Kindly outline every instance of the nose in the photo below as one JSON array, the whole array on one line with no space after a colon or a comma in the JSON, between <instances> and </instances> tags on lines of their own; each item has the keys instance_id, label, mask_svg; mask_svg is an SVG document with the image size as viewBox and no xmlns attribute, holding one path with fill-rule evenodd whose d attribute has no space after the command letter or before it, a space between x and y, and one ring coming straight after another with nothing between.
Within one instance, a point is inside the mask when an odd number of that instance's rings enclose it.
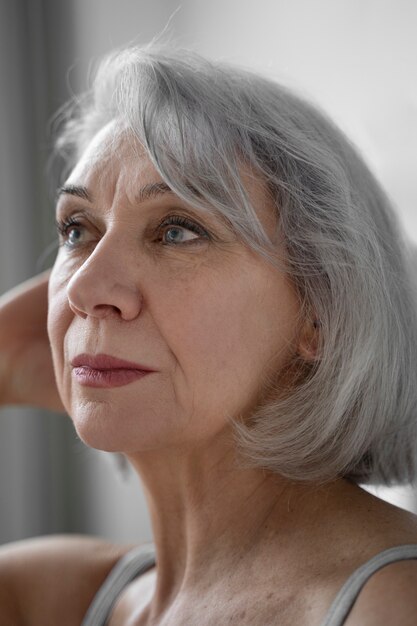
<instances>
[{"instance_id":1,"label":"nose","mask_svg":"<svg viewBox=\"0 0 417 626\"><path fill-rule=\"evenodd\" d=\"M100 251L98 246L93 253L81 266L72 277L67 286L67 295L69 306L74 314L85 319L89 316L97 318L115 317L128 321L134 320L140 314L142 307L142 295L135 281L130 278L130 272L126 270L126 263L116 253L109 254L104 249Z\"/></svg>"}]
</instances>

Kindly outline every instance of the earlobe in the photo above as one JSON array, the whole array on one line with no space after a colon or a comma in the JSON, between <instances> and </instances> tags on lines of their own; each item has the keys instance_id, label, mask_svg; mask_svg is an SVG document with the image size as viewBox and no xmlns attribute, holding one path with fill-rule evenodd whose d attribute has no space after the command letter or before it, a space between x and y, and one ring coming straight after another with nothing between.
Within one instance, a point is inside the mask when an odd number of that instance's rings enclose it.
<instances>
[{"instance_id":1,"label":"earlobe","mask_svg":"<svg viewBox=\"0 0 417 626\"><path fill-rule=\"evenodd\" d=\"M321 327L320 320L316 319L313 320L307 319L304 324L300 334L298 346L298 354L306 361L315 361L319 359L319 347Z\"/></svg>"}]
</instances>

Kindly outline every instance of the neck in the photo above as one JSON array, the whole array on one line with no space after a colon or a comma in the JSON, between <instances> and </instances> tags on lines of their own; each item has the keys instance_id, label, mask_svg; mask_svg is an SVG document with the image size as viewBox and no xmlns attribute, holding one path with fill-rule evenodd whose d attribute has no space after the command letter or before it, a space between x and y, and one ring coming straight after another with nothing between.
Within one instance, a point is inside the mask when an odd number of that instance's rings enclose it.
<instances>
[{"instance_id":1,"label":"neck","mask_svg":"<svg viewBox=\"0 0 417 626\"><path fill-rule=\"evenodd\" d=\"M158 561L157 586L154 601L166 605L182 591L219 579L223 572L232 572L255 554L259 556L268 550L273 540L275 552L281 544L281 554L287 554L289 545L299 546L296 536L305 541L305 515L308 514L309 524L326 496L322 490L294 484L278 476L257 469L240 467L233 447L220 436L209 448L177 449L129 454L129 460L139 474L145 490L151 517Z\"/></svg>"}]
</instances>

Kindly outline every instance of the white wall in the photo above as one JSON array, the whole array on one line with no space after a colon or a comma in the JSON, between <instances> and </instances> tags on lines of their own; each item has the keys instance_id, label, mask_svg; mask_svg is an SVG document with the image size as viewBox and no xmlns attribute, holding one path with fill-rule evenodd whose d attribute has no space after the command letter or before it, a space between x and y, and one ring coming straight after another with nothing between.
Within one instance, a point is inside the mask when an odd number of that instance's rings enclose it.
<instances>
[{"instance_id":1,"label":"white wall","mask_svg":"<svg viewBox=\"0 0 417 626\"><path fill-rule=\"evenodd\" d=\"M359 145L394 199L410 235L417 241L417 188L414 184L417 140L417 96L415 76L417 49L417 3L411 0L211 0L182 0L181 7L172 20L171 28L173 39L211 57L222 58L261 70L297 89L323 106ZM74 33L71 81L73 85L84 84L89 59L130 40L146 41L160 32L178 5L174 2L117 0L74 0L72 4L71 27ZM116 539L130 540L147 539L150 535L149 522L135 477L122 484L110 462L99 453L85 452L80 467L80 479L83 485L86 511L86 530ZM387 495L390 499L410 508L414 506L410 492Z\"/></svg>"}]
</instances>

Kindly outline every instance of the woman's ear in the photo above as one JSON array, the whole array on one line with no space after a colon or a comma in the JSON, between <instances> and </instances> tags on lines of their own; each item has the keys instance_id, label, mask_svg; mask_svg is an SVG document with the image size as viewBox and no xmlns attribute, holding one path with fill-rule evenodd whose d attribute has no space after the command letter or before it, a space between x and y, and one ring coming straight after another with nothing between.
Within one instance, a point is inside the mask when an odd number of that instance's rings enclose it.
<instances>
[{"instance_id":1,"label":"woman's ear","mask_svg":"<svg viewBox=\"0 0 417 626\"><path fill-rule=\"evenodd\" d=\"M303 325L300 333L297 352L304 360L309 362L318 360L319 356L319 346L320 340L321 324L319 320L315 318L314 319L308 318Z\"/></svg>"}]
</instances>

